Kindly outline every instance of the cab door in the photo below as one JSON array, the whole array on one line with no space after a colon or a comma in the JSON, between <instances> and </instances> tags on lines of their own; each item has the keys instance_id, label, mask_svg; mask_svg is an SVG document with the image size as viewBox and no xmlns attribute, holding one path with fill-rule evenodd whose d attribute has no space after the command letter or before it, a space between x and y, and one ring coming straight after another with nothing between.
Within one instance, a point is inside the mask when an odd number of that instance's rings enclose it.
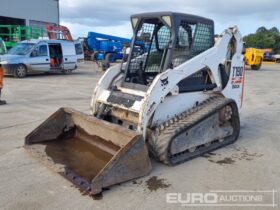
<instances>
[{"instance_id":1,"label":"cab door","mask_svg":"<svg viewBox=\"0 0 280 210\"><path fill-rule=\"evenodd\" d=\"M40 44L31 52L29 62L30 67L32 71L49 71L50 69L50 60L48 46L45 44Z\"/></svg>"}]
</instances>

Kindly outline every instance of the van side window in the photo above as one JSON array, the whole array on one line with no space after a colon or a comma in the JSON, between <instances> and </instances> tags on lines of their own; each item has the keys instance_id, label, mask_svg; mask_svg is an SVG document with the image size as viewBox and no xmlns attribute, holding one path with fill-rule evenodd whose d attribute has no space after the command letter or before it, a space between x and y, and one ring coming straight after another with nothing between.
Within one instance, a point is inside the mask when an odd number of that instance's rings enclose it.
<instances>
[{"instance_id":1,"label":"van side window","mask_svg":"<svg viewBox=\"0 0 280 210\"><path fill-rule=\"evenodd\" d=\"M38 56L48 56L47 45L41 45L40 47L39 45Z\"/></svg>"},{"instance_id":2,"label":"van side window","mask_svg":"<svg viewBox=\"0 0 280 210\"><path fill-rule=\"evenodd\" d=\"M75 45L76 55L80 55L84 53L83 52L82 45L80 43L76 43Z\"/></svg>"}]
</instances>

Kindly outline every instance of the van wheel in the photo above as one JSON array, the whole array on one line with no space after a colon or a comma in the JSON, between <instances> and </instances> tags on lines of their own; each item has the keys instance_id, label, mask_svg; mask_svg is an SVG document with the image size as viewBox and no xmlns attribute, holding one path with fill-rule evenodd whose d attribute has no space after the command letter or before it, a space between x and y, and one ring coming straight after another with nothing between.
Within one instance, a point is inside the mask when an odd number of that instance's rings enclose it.
<instances>
[{"instance_id":1,"label":"van wheel","mask_svg":"<svg viewBox=\"0 0 280 210\"><path fill-rule=\"evenodd\" d=\"M66 75L72 74L72 70L68 69L63 69L62 72L65 76Z\"/></svg>"},{"instance_id":2,"label":"van wheel","mask_svg":"<svg viewBox=\"0 0 280 210\"><path fill-rule=\"evenodd\" d=\"M13 72L13 76L16 78L22 78L26 77L27 73L27 71L26 66L22 64L17 64L19 65L16 65Z\"/></svg>"}]
</instances>

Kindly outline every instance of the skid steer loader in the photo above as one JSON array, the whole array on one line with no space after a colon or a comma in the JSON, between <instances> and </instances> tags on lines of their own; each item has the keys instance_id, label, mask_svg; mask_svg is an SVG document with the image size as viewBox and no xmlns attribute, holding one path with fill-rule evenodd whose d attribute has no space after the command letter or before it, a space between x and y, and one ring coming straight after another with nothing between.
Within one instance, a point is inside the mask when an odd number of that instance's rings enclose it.
<instances>
[{"instance_id":1,"label":"skid steer loader","mask_svg":"<svg viewBox=\"0 0 280 210\"><path fill-rule=\"evenodd\" d=\"M131 18L134 36L129 57L127 62L114 66L107 70L99 81L94 91L91 104L91 114L87 115L69 108L61 108L25 138L25 148L45 163L70 180L83 190L93 195L100 193L104 188L148 174L151 170L149 154L157 160L170 165L174 165L235 142L238 138L240 129L239 116L242 100L244 79L243 74L242 38L237 27L228 28L214 42L214 24L212 20L192 15L169 12L135 14ZM141 49L137 43L146 42Z\"/></svg>"}]
</instances>

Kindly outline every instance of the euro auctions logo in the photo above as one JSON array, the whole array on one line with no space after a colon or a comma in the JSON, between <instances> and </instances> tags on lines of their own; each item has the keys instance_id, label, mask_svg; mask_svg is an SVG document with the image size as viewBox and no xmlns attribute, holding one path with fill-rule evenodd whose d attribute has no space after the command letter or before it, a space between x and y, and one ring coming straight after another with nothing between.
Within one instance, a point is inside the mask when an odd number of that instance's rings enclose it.
<instances>
[{"instance_id":1,"label":"euro auctions logo","mask_svg":"<svg viewBox=\"0 0 280 210\"><path fill-rule=\"evenodd\" d=\"M223 190L212 190L206 193L166 193L166 202L170 204L178 204L182 206L230 206L234 207L238 206L257 207L276 207L277 205L274 200L276 191L275 190L267 191L258 191L232 190L225 191Z\"/></svg>"},{"instance_id":2,"label":"euro auctions logo","mask_svg":"<svg viewBox=\"0 0 280 210\"><path fill-rule=\"evenodd\" d=\"M166 197L167 201L167 203L179 203L183 205L188 204L214 204L218 203L218 195L215 193L175 193L167 193Z\"/></svg>"}]
</instances>

